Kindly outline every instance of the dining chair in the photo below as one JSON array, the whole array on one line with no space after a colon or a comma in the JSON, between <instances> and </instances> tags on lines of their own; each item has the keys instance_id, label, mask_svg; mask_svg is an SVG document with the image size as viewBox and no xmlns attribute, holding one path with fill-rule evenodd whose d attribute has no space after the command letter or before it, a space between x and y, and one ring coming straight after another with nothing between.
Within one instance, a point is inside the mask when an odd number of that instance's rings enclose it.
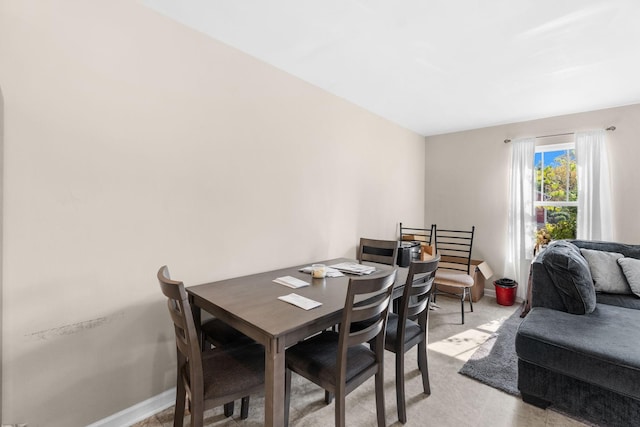
<instances>
[{"instance_id":1,"label":"dining chair","mask_svg":"<svg viewBox=\"0 0 640 427\"><path fill-rule=\"evenodd\" d=\"M430 228L422 228L408 227L404 226L402 222L400 222L400 241L408 241L419 242L425 245L432 245L434 230L435 225L431 224Z\"/></svg>"},{"instance_id":2,"label":"dining chair","mask_svg":"<svg viewBox=\"0 0 640 427\"><path fill-rule=\"evenodd\" d=\"M439 266L435 276L434 283L433 302L435 303L438 294L445 294L461 298L461 312L462 324L464 324L464 302L468 294L469 299L470 311L473 312L473 303L471 293L471 289L474 285L474 279L471 273L471 256L475 227L473 225L470 230L459 230L439 229L434 225L435 237L435 245L436 251L441 257ZM442 289L443 285L447 289Z\"/></svg>"},{"instance_id":3,"label":"dining chair","mask_svg":"<svg viewBox=\"0 0 640 427\"><path fill-rule=\"evenodd\" d=\"M185 413L185 406L188 406L191 416L190 426L201 427L203 423L204 410L225 404L225 415L228 403L242 398L241 418L246 420L248 413L249 395L264 390L264 348L257 343L227 348L215 348L202 351L195 326L190 305L183 283L171 279L166 265L159 269L157 276L162 292L168 299L167 304L174 326L177 354L177 386L174 416L174 427L182 427Z\"/></svg>"},{"instance_id":4,"label":"dining chair","mask_svg":"<svg viewBox=\"0 0 640 427\"><path fill-rule=\"evenodd\" d=\"M417 346L418 366L422 376L424 394L430 394L430 389L427 356L429 304L433 287L433 283L440 257L436 255L434 259L426 261L412 261L410 266L400 303L399 314L390 312L388 316L385 344L385 349L395 354L397 410L399 421L404 424L407 420L405 396L404 367L404 356L412 347Z\"/></svg>"},{"instance_id":5,"label":"dining chair","mask_svg":"<svg viewBox=\"0 0 640 427\"><path fill-rule=\"evenodd\" d=\"M360 241L357 255L357 259L359 262L366 261L393 266L397 265L397 258L399 242L395 240L381 240L365 238L360 238Z\"/></svg>"},{"instance_id":6,"label":"dining chair","mask_svg":"<svg viewBox=\"0 0 640 427\"><path fill-rule=\"evenodd\" d=\"M339 427L345 426L345 396L374 375L378 426L385 426L384 385L383 373L384 369L384 341L390 301L397 270L393 269L363 277L350 278L339 332L327 330L298 343L286 350L285 399L285 425L288 425L291 393L291 377L293 371L335 395L335 425ZM373 346L365 345L373 340Z\"/></svg>"}]
</instances>

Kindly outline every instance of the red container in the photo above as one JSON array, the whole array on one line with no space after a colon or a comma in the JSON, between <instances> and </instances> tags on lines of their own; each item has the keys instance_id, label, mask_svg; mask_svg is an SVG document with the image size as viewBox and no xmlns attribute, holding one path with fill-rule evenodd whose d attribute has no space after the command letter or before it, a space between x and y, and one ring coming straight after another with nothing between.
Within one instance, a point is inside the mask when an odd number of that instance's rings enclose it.
<instances>
[{"instance_id":1,"label":"red container","mask_svg":"<svg viewBox=\"0 0 640 427\"><path fill-rule=\"evenodd\" d=\"M499 305L510 306L514 305L518 283L510 279L501 279L494 282L496 294L496 300Z\"/></svg>"}]
</instances>

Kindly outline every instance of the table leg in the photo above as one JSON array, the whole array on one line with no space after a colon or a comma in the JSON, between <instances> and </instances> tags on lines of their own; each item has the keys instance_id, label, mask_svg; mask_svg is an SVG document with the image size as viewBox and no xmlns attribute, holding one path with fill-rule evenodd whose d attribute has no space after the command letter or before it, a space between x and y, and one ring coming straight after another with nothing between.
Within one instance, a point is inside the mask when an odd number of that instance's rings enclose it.
<instances>
[{"instance_id":1,"label":"table leg","mask_svg":"<svg viewBox=\"0 0 640 427\"><path fill-rule=\"evenodd\" d=\"M269 345L265 346L265 425L269 427L278 427L284 425L284 401L285 353L284 346L279 344L279 340L275 339L269 342Z\"/></svg>"}]
</instances>

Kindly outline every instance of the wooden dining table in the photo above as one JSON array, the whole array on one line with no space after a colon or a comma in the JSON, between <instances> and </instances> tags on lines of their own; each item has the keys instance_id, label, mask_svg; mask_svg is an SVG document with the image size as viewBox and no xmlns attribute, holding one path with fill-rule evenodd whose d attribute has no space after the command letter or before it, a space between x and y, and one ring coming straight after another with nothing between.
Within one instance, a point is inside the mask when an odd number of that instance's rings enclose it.
<instances>
[{"instance_id":1,"label":"wooden dining table","mask_svg":"<svg viewBox=\"0 0 640 427\"><path fill-rule=\"evenodd\" d=\"M329 277L321 279L313 279L310 275L299 270L312 263L256 274L187 287L196 327L201 324L201 309L224 321L261 344L265 346L265 426L284 426L284 401L285 349L310 336L340 322L345 302L349 279L357 276L346 274L341 277ZM307 311L277 298L291 293L295 293L321 303L319 307ZM293 276L309 283L311 285L295 289L273 282L277 277ZM407 268L399 268L393 297L400 295L407 273ZM314 261L328 266L343 262L358 262L352 259L339 258L323 261ZM365 263L376 266L377 272L393 268L385 265Z\"/></svg>"}]
</instances>

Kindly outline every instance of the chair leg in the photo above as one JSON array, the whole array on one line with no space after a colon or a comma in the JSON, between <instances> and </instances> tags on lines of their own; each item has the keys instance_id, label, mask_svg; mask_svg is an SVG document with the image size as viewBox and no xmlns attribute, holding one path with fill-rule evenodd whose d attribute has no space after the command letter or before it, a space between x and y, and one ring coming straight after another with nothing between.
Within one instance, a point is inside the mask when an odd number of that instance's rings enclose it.
<instances>
[{"instance_id":1,"label":"chair leg","mask_svg":"<svg viewBox=\"0 0 640 427\"><path fill-rule=\"evenodd\" d=\"M186 395L186 391L184 385L180 377L178 380L176 394L176 400L174 412L174 427L182 427L184 422L185 411Z\"/></svg>"},{"instance_id":2,"label":"chair leg","mask_svg":"<svg viewBox=\"0 0 640 427\"><path fill-rule=\"evenodd\" d=\"M428 360L427 356L426 339L417 344L418 360L418 366L421 373L422 374L423 388L425 394L429 395L431 394L430 387L428 368Z\"/></svg>"},{"instance_id":3,"label":"chair leg","mask_svg":"<svg viewBox=\"0 0 640 427\"><path fill-rule=\"evenodd\" d=\"M290 400L291 390L291 381L292 371L286 367L285 372L285 391L284 414L284 426L287 427L289 424Z\"/></svg>"},{"instance_id":4,"label":"chair leg","mask_svg":"<svg viewBox=\"0 0 640 427\"><path fill-rule=\"evenodd\" d=\"M330 392L326 390L325 391L325 402L327 405L331 403L333 401L334 395Z\"/></svg>"},{"instance_id":5,"label":"chair leg","mask_svg":"<svg viewBox=\"0 0 640 427\"><path fill-rule=\"evenodd\" d=\"M468 293L469 297L470 311L473 312L473 304L471 290L469 289Z\"/></svg>"},{"instance_id":6,"label":"chair leg","mask_svg":"<svg viewBox=\"0 0 640 427\"><path fill-rule=\"evenodd\" d=\"M242 419L246 419L248 418L248 414L250 401L250 396L246 396L241 399L241 414L240 418Z\"/></svg>"},{"instance_id":7,"label":"chair leg","mask_svg":"<svg viewBox=\"0 0 640 427\"><path fill-rule=\"evenodd\" d=\"M346 427L345 406L345 395L344 393L345 391L343 386L341 390L336 389L335 398L335 427Z\"/></svg>"},{"instance_id":8,"label":"chair leg","mask_svg":"<svg viewBox=\"0 0 640 427\"><path fill-rule=\"evenodd\" d=\"M462 324L464 324L464 305L466 294L466 292L463 288L461 299L461 312Z\"/></svg>"},{"instance_id":9,"label":"chair leg","mask_svg":"<svg viewBox=\"0 0 640 427\"><path fill-rule=\"evenodd\" d=\"M190 404L190 410L191 424L190 422L191 427L203 427L204 421L204 405L202 399L191 399Z\"/></svg>"},{"instance_id":10,"label":"chair leg","mask_svg":"<svg viewBox=\"0 0 640 427\"><path fill-rule=\"evenodd\" d=\"M397 407L398 418L401 423L405 424L407 419L406 412L405 394L404 371L404 351L400 351L396 353L396 385Z\"/></svg>"},{"instance_id":11,"label":"chair leg","mask_svg":"<svg viewBox=\"0 0 640 427\"><path fill-rule=\"evenodd\" d=\"M224 411L225 417L230 417L233 415L234 411L234 403L236 403L232 401L225 404L224 405Z\"/></svg>"},{"instance_id":12,"label":"chair leg","mask_svg":"<svg viewBox=\"0 0 640 427\"><path fill-rule=\"evenodd\" d=\"M386 423L385 403L384 394L384 386L383 365L379 366L377 374L375 376L376 400L376 409L377 415L378 427L385 427ZM344 395L341 396L344 406ZM343 418L344 421L344 415Z\"/></svg>"}]
</instances>

